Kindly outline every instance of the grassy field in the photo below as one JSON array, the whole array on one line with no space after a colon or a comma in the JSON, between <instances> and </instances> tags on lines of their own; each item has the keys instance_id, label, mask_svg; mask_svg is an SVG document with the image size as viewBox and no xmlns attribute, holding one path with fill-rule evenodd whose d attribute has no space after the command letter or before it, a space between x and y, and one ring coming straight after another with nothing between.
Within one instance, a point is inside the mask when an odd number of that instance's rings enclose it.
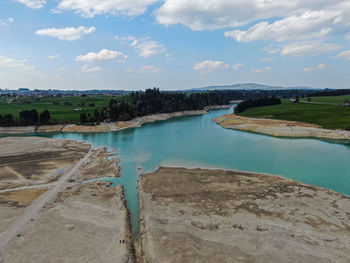
<instances>
[{"instance_id":1,"label":"grassy field","mask_svg":"<svg viewBox=\"0 0 350 263\"><path fill-rule=\"evenodd\" d=\"M314 97L310 97L312 98L312 102L319 103L333 103L337 104L340 103L344 103L345 100L349 100L350 102L350 95L345 95L343 96L328 96ZM306 97L299 100L302 101L307 101Z\"/></svg>"},{"instance_id":2,"label":"grassy field","mask_svg":"<svg viewBox=\"0 0 350 263\"><path fill-rule=\"evenodd\" d=\"M0 97L0 114L4 115L7 114L11 114L17 118L20 111L33 109L37 110L39 114L46 109L50 111L52 121L59 122L63 121L66 122L78 123L80 119L80 113L84 112L93 114L95 109L101 109L109 105L109 102L112 98L126 101L130 101L130 95L126 95L114 97L106 96L91 96L86 97L76 96L72 96L60 98L41 98L39 101L38 98L31 97L27 97L17 98L16 101L10 103L8 102L9 98L5 97ZM70 106L66 106L64 102L70 102L73 104ZM53 105L53 101L60 103L57 105ZM95 106L90 106L88 105L95 102ZM82 110L76 110L80 108Z\"/></svg>"},{"instance_id":3,"label":"grassy field","mask_svg":"<svg viewBox=\"0 0 350 263\"><path fill-rule=\"evenodd\" d=\"M293 103L288 100L283 100L282 103L283 104L263 107L251 108L240 114L241 116L252 117L256 117L285 120L306 122L320 125L325 128L332 129L344 129L350 127L350 107L340 106L336 105L332 105L300 103Z\"/></svg>"}]
</instances>

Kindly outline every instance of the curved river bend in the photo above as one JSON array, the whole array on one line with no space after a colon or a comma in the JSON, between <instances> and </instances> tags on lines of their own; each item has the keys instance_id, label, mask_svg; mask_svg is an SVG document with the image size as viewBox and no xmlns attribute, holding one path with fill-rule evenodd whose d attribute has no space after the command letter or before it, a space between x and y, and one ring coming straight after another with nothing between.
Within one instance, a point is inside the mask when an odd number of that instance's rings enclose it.
<instances>
[{"instance_id":1,"label":"curved river bend","mask_svg":"<svg viewBox=\"0 0 350 263\"><path fill-rule=\"evenodd\" d=\"M118 149L118 153L121 160L119 164L122 169L122 178L107 179L115 184L122 184L125 189L127 203L131 215L134 234L138 237L139 231L139 222L137 188L138 171L137 167L143 167L143 172L155 170L159 165L196 167L211 167L274 174L306 183L328 188L345 194L350 195L350 145L344 144L336 144L319 140L309 139L285 139L232 130L225 129L213 122L212 119L232 112L232 109L210 111L206 115L177 118L145 125L139 128L107 133L77 133L39 134L47 137L88 141L95 147L106 146Z\"/></svg>"}]
</instances>

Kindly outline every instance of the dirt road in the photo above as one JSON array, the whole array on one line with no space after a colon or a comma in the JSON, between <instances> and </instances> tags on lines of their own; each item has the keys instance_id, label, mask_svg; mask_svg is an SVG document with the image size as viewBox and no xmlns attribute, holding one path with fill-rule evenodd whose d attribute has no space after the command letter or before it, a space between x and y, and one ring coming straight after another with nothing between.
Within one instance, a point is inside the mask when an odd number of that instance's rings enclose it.
<instances>
[{"instance_id":1,"label":"dirt road","mask_svg":"<svg viewBox=\"0 0 350 263\"><path fill-rule=\"evenodd\" d=\"M70 179L80 168L88 159L92 153L90 148L89 152L82 158L67 172L59 179L54 187L41 196L29 206L23 214L15 221L13 225L0 235L0 260L11 246L17 236L21 235L31 221L37 219L40 215L40 211L48 204L56 199L57 195L65 190L68 184Z\"/></svg>"}]
</instances>

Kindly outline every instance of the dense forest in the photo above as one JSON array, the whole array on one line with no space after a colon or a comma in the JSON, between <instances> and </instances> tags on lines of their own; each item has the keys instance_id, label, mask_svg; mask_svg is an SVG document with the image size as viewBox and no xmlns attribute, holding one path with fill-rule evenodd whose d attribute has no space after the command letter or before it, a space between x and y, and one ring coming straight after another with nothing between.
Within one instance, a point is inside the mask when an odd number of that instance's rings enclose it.
<instances>
[{"instance_id":1,"label":"dense forest","mask_svg":"<svg viewBox=\"0 0 350 263\"><path fill-rule=\"evenodd\" d=\"M263 97L265 98L251 99L247 100L242 102L237 105L234 111L237 114L242 112L248 109L249 108L264 106L267 106L281 104L281 100L280 98L272 97Z\"/></svg>"},{"instance_id":2,"label":"dense forest","mask_svg":"<svg viewBox=\"0 0 350 263\"><path fill-rule=\"evenodd\" d=\"M312 93L307 96L311 97L328 96L336 96L349 95L350 93L350 89L342 89L340 90L329 90L317 92Z\"/></svg>"},{"instance_id":3,"label":"dense forest","mask_svg":"<svg viewBox=\"0 0 350 263\"><path fill-rule=\"evenodd\" d=\"M125 121L137 117L158 113L166 113L189 110L202 110L205 106L230 104L231 97L225 92L216 92L194 93L162 92L158 89L149 89L144 92L135 92L131 94L131 103L123 102L111 99L109 107L109 116L112 121Z\"/></svg>"},{"instance_id":4,"label":"dense forest","mask_svg":"<svg viewBox=\"0 0 350 263\"><path fill-rule=\"evenodd\" d=\"M154 88L155 89L149 89L144 92L140 91L131 93L131 103L121 102L112 99L108 108L110 120L115 121L123 121L138 117L156 113L165 113L188 110L198 110L202 109L206 106L215 105L223 105L228 104L233 100L245 100L261 98L267 103L266 98L271 97L275 98L278 97L284 98L299 97L305 97L312 91L306 90L226 90L190 93L172 92L162 92L158 89Z\"/></svg>"}]
</instances>

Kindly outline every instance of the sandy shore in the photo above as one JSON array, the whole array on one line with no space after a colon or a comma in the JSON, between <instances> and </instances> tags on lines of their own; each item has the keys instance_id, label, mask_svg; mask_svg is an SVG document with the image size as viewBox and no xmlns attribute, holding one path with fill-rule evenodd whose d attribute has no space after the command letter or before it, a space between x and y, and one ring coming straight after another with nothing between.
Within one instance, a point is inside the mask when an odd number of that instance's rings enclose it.
<instances>
[{"instance_id":1,"label":"sandy shore","mask_svg":"<svg viewBox=\"0 0 350 263\"><path fill-rule=\"evenodd\" d=\"M141 218L140 258L142 262L282 262L350 262L350 199L335 192L270 175L255 174L231 171L176 168L162 168L153 173L142 175L139 181L139 191Z\"/></svg>"},{"instance_id":2,"label":"sandy shore","mask_svg":"<svg viewBox=\"0 0 350 263\"><path fill-rule=\"evenodd\" d=\"M185 111L169 113L164 113L144 116L142 117L136 118L130 121L120 122L102 123L99 125L74 125L76 124L68 125L48 125L36 126L14 127L0 127L0 134L14 134L42 132L84 132L106 132L119 131L124 129L133 128L139 127L145 124L154 122L167 120L171 118L195 115L200 115L208 113L209 110L230 108L232 105L220 105L216 106L210 106L206 107L202 110Z\"/></svg>"},{"instance_id":3,"label":"sandy shore","mask_svg":"<svg viewBox=\"0 0 350 263\"><path fill-rule=\"evenodd\" d=\"M335 130L325 129L317 125L299 122L279 120L269 119L255 118L251 118L240 116L233 114L228 114L213 120L225 128L246 131L261 133L279 137L311 137L324 139L345 140L350 140L350 131L340 130Z\"/></svg>"},{"instance_id":4,"label":"sandy shore","mask_svg":"<svg viewBox=\"0 0 350 263\"><path fill-rule=\"evenodd\" d=\"M68 140L61 140L33 137L9 137L0 139L0 168L9 173L0 173L0 184L2 188L0 192L0 262L134 262L133 237L131 232L129 214L126 207L123 186L108 188L109 183L97 181L89 183L82 183L86 180L101 177L117 177L121 175L117 164L119 160L104 147L88 152L90 145ZM75 169L64 188L36 214L28 219L24 218L35 208L37 203L42 202L67 173L72 171L71 166ZM21 230L15 239L5 243L15 226L19 222L29 222L21 225Z\"/></svg>"}]
</instances>

